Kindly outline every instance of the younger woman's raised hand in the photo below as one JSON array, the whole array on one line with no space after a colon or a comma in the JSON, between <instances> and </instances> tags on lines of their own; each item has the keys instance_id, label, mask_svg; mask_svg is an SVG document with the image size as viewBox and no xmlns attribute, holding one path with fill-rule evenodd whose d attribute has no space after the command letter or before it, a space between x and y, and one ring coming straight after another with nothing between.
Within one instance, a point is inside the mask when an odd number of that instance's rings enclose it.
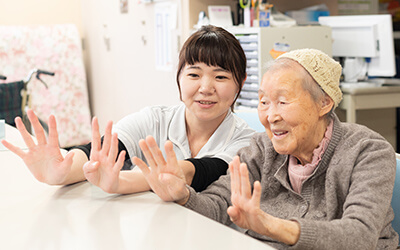
<instances>
[{"instance_id":1,"label":"younger woman's raised hand","mask_svg":"<svg viewBox=\"0 0 400 250\"><path fill-rule=\"evenodd\" d=\"M117 193L119 186L119 177L120 171L123 166L126 152L122 151L118 156L118 138L116 133L112 134L112 122L107 122L103 143L101 143L101 138L99 130L98 120L95 116L92 121L92 147L89 161L84 164L83 169L86 179L93 184L102 188L105 192L112 193Z\"/></svg>"},{"instance_id":2,"label":"younger woman's raised hand","mask_svg":"<svg viewBox=\"0 0 400 250\"><path fill-rule=\"evenodd\" d=\"M2 141L3 145L22 159L35 178L41 182L53 185L60 184L65 184L67 177L71 170L74 152L69 152L64 158L60 150L58 140L58 135L55 117L51 114L48 119L49 131L49 135L47 139L44 130L35 114L32 110L28 110L27 114L36 135L37 144L26 129L20 117L15 118L16 125L28 149L27 151L20 148L5 140Z\"/></svg>"},{"instance_id":3,"label":"younger woman's raised hand","mask_svg":"<svg viewBox=\"0 0 400 250\"><path fill-rule=\"evenodd\" d=\"M163 201L175 201L181 204L185 203L189 196L189 192L186 186L186 182L185 175L179 165L171 142L167 141L165 144L165 149L167 158L166 162L155 140L152 136L148 136L145 140L140 140L139 144L146 159L149 165L148 167L147 164L137 157L132 157L132 162L140 168L151 188Z\"/></svg>"}]
</instances>

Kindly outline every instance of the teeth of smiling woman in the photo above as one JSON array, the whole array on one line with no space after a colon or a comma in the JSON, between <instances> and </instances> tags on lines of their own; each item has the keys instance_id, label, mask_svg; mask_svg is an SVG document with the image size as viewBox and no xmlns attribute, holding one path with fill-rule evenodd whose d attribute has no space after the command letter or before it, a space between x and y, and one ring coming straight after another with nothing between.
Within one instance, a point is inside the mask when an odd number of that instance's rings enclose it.
<instances>
[{"instance_id":1,"label":"teeth of smiling woman","mask_svg":"<svg viewBox=\"0 0 400 250\"><path fill-rule=\"evenodd\" d=\"M280 135L287 133L285 132L274 132L274 134L279 136Z\"/></svg>"},{"instance_id":2,"label":"teeth of smiling woman","mask_svg":"<svg viewBox=\"0 0 400 250\"><path fill-rule=\"evenodd\" d=\"M201 104L213 104L213 102L199 101Z\"/></svg>"}]
</instances>

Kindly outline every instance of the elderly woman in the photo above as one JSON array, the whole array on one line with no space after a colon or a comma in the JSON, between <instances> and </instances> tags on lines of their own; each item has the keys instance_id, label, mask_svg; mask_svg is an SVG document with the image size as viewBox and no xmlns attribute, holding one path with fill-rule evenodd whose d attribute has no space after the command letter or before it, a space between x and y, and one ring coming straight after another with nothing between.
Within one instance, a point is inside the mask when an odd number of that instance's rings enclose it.
<instances>
[{"instance_id":1,"label":"elderly woman","mask_svg":"<svg viewBox=\"0 0 400 250\"><path fill-rule=\"evenodd\" d=\"M390 205L395 175L395 154L390 144L378 134L361 125L341 123L333 112L343 96L338 85L342 67L327 55L317 50L309 49L301 49L284 54L274 61L265 74L260 87L258 112L260 121L265 127L266 133L255 134L249 147L241 149L229 166L229 173L218 180L201 193L196 193L190 186L185 186L184 177L181 170L175 166L174 155L170 143L164 145L168 153L166 163L151 138L141 141L141 147L149 161L150 168L137 158L133 159L146 175L154 190L164 200L174 200L183 205L213 219L227 224L231 221L243 229L251 236L281 249L395 249L398 243L398 235L390 225L394 215Z\"/></svg>"}]
</instances>

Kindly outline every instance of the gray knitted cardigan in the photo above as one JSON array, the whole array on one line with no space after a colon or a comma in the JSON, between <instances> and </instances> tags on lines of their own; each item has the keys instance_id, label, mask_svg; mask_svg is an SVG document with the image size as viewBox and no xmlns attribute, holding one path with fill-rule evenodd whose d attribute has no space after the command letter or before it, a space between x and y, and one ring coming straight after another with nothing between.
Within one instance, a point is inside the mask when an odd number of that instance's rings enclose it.
<instances>
[{"instance_id":1,"label":"gray knitted cardigan","mask_svg":"<svg viewBox=\"0 0 400 250\"><path fill-rule=\"evenodd\" d=\"M265 133L257 133L252 139L250 146L242 149L238 153L242 162L246 163L249 169L250 182L260 181L262 186L261 209L266 212L279 218L296 220L300 223L301 229L300 237L297 243L291 247L249 230L245 232L255 238L261 240L278 249L395 249L399 240L398 236L391 226L394 214L390 204L393 190L396 169L395 154L393 148L383 137L363 126L355 124L342 123L333 115L334 124L332 138L317 167L312 175L303 183L301 194L294 192L288 180L288 156L278 154L274 149L271 142ZM229 173L215 182L200 194L190 188L190 197L185 206L219 222L230 224L227 208L231 205L230 196L230 178Z\"/></svg>"}]
</instances>

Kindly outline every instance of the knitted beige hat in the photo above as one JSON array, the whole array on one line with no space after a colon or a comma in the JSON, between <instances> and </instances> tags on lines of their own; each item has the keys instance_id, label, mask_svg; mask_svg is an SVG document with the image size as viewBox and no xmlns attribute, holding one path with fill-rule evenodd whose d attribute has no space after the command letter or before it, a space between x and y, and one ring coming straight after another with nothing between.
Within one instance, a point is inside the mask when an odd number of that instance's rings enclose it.
<instances>
[{"instance_id":1,"label":"knitted beige hat","mask_svg":"<svg viewBox=\"0 0 400 250\"><path fill-rule=\"evenodd\" d=\"M313 49L298 49L283 54L276 59L285 58L289 58L296 61L305 68L314 79L321 87L332 99L334 102L336 108L342 99L342 93L339 84L342 69L341 65L326 54L319 50Z\"/></svg>"}]
</instances>

